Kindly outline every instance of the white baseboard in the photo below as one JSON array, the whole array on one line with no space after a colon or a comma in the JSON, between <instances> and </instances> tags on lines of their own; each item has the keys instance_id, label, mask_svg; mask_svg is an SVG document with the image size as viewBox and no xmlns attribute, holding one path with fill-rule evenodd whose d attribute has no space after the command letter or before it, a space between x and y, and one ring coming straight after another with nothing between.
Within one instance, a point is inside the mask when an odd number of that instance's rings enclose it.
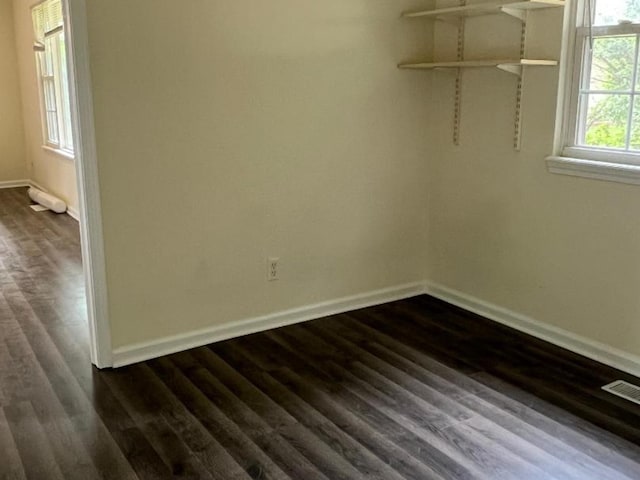
<instances>
[{"instance_id":1,"label":"white baseboard","mask_svg":"<svg viewBox=\"0 0 640 480\"><path fill-rule=\"evenodd\" d=\"M79 222L79 214L78 210L73 207L69 206L68 207L66 213L75 220Z\"/></svg>"},{"instance_id":2,"label":"white baseboard","mask_svg":"<svg viewBox=\"0 0 640 480\"><path fill-rule=\"evenodd\" d=\"M232 338L337 314L411 297L424 293L424 283L418 282L383 289L333 300L267 315L212 327L174 336L167 337L147 342L130 345L118 348L113 351L113 367L119 367L178 352Z\"/></svg>"},{"instance_id":3,"label":"white baseboard","mask_svg":"<svg viewBox=\"0 0 640 480\"><path fill-rule=\"evenodd\" d=\"M0 189L4 189L22 187L30 186L30 181L27 179L21 179L23 180L4 181L0 182Z\"/></svg>"},{"instance_id":4,"label":"white baseboard","mask_svg":"<svg viewBox=\"0 0 640 480\"><path fill-rule=\"evenodd\" d=\"M425 288L427 294L507 326L523 332L594 360L626 372L640 378L640 357L545 323L444 286L432 283L428 283Z\"/></svg>"},{"instance_id":5,"label":"white baseboard","mask_svg":"<svg viewBox=\"0 0 640 480\"><path fill-rule=\"evenodd\" d=\"M338 299L208 328L146 342L124 346L113 350L113 364L116 368L224 340L276 328L394 301L419 295L424 293L494 321L625 372L640 377L640 357L537 320L442 285L431 283L412 283Z\"/></svg>"},{"instance_id":6,"label":"white baseboard","mask_svg":"<svg viewBox=\"0 0 640 480\"><path fill-rule=\"evenodd\" d=\"M46 193L49 193L49 190L33 180L28 180L28 186L30 186L42 191Z\"/></svg>"}]
</instances>

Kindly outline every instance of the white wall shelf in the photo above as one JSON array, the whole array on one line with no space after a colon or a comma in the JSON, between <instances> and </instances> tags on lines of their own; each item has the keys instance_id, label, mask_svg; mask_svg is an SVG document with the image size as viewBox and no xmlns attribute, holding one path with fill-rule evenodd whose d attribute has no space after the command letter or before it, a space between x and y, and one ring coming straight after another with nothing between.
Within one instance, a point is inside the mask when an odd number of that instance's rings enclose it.
<instances>
[{"instance_id":1,"label":"white wall shelf","mask_svg":"<svg viewBox=\"0 0 640 480\"><path fill-rule=\"evenodd\" d=\"M556 66L559 61L551 60L527 59L490 59L488 60L470 60L443 62L432 62L402 63L397 66L402 69L414 69L418 70L423 69L427 70L436 69L478 68L489 67L494 67L521 77L523 67L550 66Z\"/></svg>"},{"instance_id":2,"label":"white wall shelf","mask_svg":"<svg viewBox=\"0 0 640 480\"><path fill-rule=\"evenodd\" d=\"M414 11L404 12L401 17L410 18L428 18L446 21L450 19L457 19L466 17L487 15L503 13L517 18L523 21L526 19L526 12L530 10L560 7L565 5L565 0L538 0L516 1L506 0L508 1L493 1L493 2L430 10Z\"/></svg>"},{"instance_id":3,"label":"white wall shelf","mask_svg":"<svg viewBox=\"0 0 640 480\"><path fill-rule=\"evenodd\" d=\"M455 85L453 139L455 145L460 145L460 133L462 106L462 82L464 69L473 68L494 67L518 77L518 83L516 93L516 109L514 123L514 148L519 151L521 147L523 118L522 111L523 88L525 73L529 67L552 67L558 65L558 61L549 59L530 59L526 50L527 28L527 22L530 12L538 10L561 7L565 6L565 0L495 0L467 5L467 0L458 0L459 5L455 7L416 11L410 11L402 13L402 18L424 18L443 21L454 25L457 29L457 52L455 60L437 62L427 61L423 62L409 61L398 64L398 68L412 70L428 70L451 69L457 72ZM469 17L496 14L502 13L521 21L521 29L519 58L513 59L481 59L471 60L465 59L465 33L466 19Z\"/></svg>"}]
</instances>

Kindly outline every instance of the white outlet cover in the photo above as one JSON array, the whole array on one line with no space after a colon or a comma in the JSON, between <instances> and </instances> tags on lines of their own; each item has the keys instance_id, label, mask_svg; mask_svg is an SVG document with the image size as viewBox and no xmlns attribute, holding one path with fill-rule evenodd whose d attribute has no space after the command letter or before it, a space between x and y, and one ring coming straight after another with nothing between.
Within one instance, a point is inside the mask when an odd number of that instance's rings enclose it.
<instances>
[{"instance_id":1,"label":"white outlet cover","mask_svg":"<svg viewBox=\"0 0 640 480\"><path fill-rule=\"evenodd\" d=\"M268 260L268 264L267 279L270 281L278 280L279 278L278 266L279 258L277 257L269 257Z\"/></svg>"}]
</instances>

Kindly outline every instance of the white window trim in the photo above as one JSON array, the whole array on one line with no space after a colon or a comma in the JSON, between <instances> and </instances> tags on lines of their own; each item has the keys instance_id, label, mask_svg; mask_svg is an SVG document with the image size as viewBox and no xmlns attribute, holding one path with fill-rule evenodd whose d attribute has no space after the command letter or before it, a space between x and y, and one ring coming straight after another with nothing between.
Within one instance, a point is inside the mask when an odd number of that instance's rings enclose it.
<instances>
[{"instance_id":1,"label":"white window trim","mask_svg":"<svg viewBox=\"0 0 640 480\"><path fill-rule=\"evenodd\" d=\"M574 90L579 82L581 71L581 50L577 44L577 24L578 8L582 7L584 0L567 1L563 26L563 39L560 66L560 71L553 155L546 157L548 171L552 173L629 184L640 185L640 154L574 146L569 146L569 139L575 134L577 105L576 104L578 96Z\"/></svg>"},{"instance_id":2,"label":"white window trim","mask_svg":"<svg viewBox=\"0 0 640 480\"><path fill-rule=\"evenodd\" d=\"M49 152L60 156L68 160L75 160L75 157L74 153L67 150L65 150L52 146L48 145L44 144L46 145L42 145L42 149Z\"/></svg>"},{"instance_id":3,"label":"white window trim","mask_svg":"<svg viewBox=\"0 0 640 480\"><path fill-rule=\"evenodd\" d=\"M41 120L42 138L43 142L42 146L43 150L56 154L68 160L75 160L75 153L72 149L64 148L60 143L56 143L49 141L49 136L47 115L44 96L44 80L42 72L41 56L36 55L36 72L38 79L38 84ZM60 77L62 70L68 67L61 61L60 54L56 47L54 57L54 62L59 70L54 83L56 103L57 124L59 141L61 142L63 137L66 139L72 139L72 132L67 130L64 114L61 87L61 81ZM64 42L68 41L65 30L63 26L49 33L54 34L59 30L62 33ZM47 1L42 0L31 7L31 15L33 19L33 11ZM72 115L70 108L69 115Z\"/></svg>"}]
</instances>

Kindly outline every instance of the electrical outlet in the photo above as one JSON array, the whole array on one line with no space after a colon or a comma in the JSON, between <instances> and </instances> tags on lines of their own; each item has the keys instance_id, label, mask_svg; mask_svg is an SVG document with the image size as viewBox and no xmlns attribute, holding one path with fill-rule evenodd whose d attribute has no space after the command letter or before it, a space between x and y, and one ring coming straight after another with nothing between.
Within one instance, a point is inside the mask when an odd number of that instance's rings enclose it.
<instances>
[{"instance_id":1,"label":"electrical outlet","mask_svg":"<svg viewBox=\"0 0 640 480\"><path fill-rule=\"evenodd\" d=\"M267 279L269 281L274 281L279 279L279 275L278 266L279 258L273 257L269 257L267 264L268 264Z\"/></svg>"}]
</instances>

